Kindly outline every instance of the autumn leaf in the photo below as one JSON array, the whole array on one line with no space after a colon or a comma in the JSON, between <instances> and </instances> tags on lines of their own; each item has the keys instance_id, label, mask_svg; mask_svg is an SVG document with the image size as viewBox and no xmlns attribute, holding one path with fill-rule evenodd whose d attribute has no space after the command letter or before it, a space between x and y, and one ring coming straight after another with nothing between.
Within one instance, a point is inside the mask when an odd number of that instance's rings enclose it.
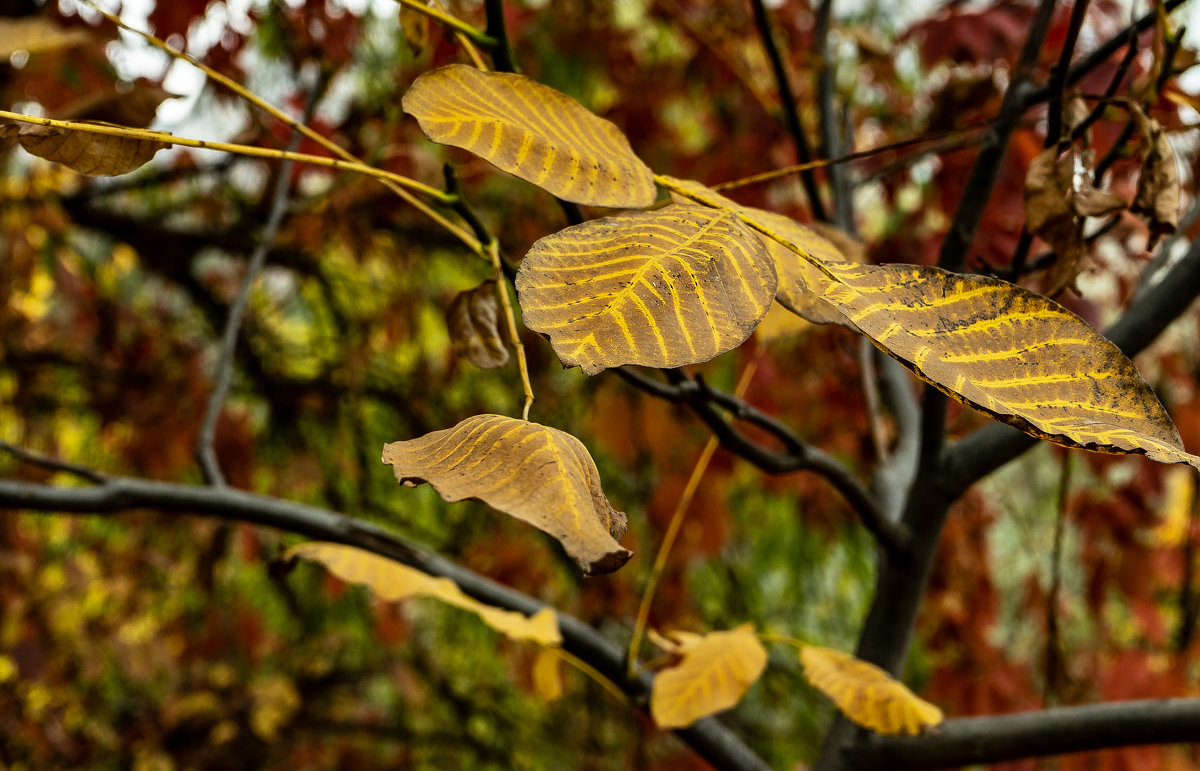
<instances>
[{"instance_id":1,"label":"autumn leaf","mask_svg":"<svg viewBox=\"0 0 1200 771\"><path fill-rule=\"evenodd\" d=\"M472 289L459 293L452 301L446 313L448 331L455 352L461 357L481 368L488 369L502 367L509 361L509 355L498 330L500 308L496 293L497 281L488 279Z\"/></svg>"},{"instance_id":2,"label":"autumn leaf","mask_svg":"<svg viewBox=\"0 0 1200 771\"><path fill-rule=\"evenodd\" d=\"M561 669L562 659L557 650L553 648L544 648L537 653L532 670L532 677L534 689L541 698L547 702L553 702L562 697L563 693L562 673Z\"/></svg>"},{"instance_id":3,"label":"autumn leaf","mask_svg":"<svg viewBox=\"0 0 1200 771\"><path fill-rule=\"evenodd\" d=\"M428 46L430 38L430 22L428 16L412 9L407 6L400 6L399 19L401 29L415 56L420 56Z\"/></svg>"},{"instance_id":4,"label":"autumn leaf","mask_svg":"<svg viewBox=\"0 0 1200 771\"><path fill-rule=\"evenodd\" d=\"M416 117L423 131L432 141L466 149L507 172L532 183L565 200L599 206L642 208L655 202L656 190L652 172L633 152L626 137L613 123L597 117L570 97L521 75L481 71L465 65L450 65L419 76L402 100L403 110Z\"/></svg>"},{"instance_id":5,"label":"autumn leaf","mask_svg":"<svg viewBox=\"0 0 1200 771\"><path fill-rule=\"evenodd\" d=\"M0 61L7 62L14 53L24 51L30 54L61 49L84 44L91 40L90 32L79 28L64 28L45 16L31 16L22 18L0 17Z\"/></svg>"},{"instance_id":6,"label":"autumn leaf","mask_svg":"<svg viewBox=\"0 0 1200 771\"><path fill-rule=\"evenodd\" d=\"M153 140L86 132L32 124L7 124L0 127L0 137L16 137L24 149L32 154L64 165L81 174L93 176L115 176L130 172L145 164L160 150L168 148L169 144ZM97 125L113 125L86 121L82 123Z\"/></svg>"},{"instance_id":7,"label":"autumn leaf","mask_svg":"<svg viewBox=\"0 0 1200 771\"><path fill-rule=\"evenodd\" d=\"M650 704L651 714L660 728L679 728L691 725L702 718L733 707L760 676L766 667L767 653L758 639L751 624L745 624L733 630L710 633L679 647L680 658L677 664L659 671L654 680Z\"/></svg>"},{"instance_id":8,"label":"autumn leaf","mask_svg":"<svg viewBox=\"0 0 1200 771\"><path fill-rule=\"evenodd\" d=\"M537 423L496 415L476 415L447 430L433 432L419 438L384 445L383 462L391 465L399 482L410 486L427 481L447 502L475 499L535 526L556 538L588 574L610 573L624 564L633 554L616 543L628 528L625 514L613 508L603 493L597 469L586 448L570 434Z\"/></svg>"},{"instance_id":9,"label":"autumn leaf","mask_svg":"<svg viewBox=\"0 0 1200 771\"><path fill-rule=\"evenodd\" d=\"M475 614L489 626L515 640L528 640L544 646L559 646L562 641L555 611L545 608L530 616L484 604L468 596L450 579L431 576L414 568L354 547L326 542L307 542L289 549L285 559L300 558L320 563L331 573L345 581L369 587L380 600L396 602L416 597L429 597Z\"/></svg>"},{"instance_id":10,"label":"autumn leaf","mask_svg":"<svg viewBox=\"0 0 1200 771\"><path fill-rule=\"evenodd\" d=\"M829 697L850 721L885 735L919 734L943 721L942 710L916 696L908 688L881 669L846 653L825 647L806 645L799 651L805 677L813 686Z\"/></svg>"},{"instance_id":11,"label":"autumn leaf","mask_svg":"<svg viewBox=\"0 0 1200 771\"><path fill-rule=\"evenodd\" d=\"M730 213L689 205L669 205L656 211L630 213L573 226L536 242L522 261L516 282L525 325L547 336L565 367L580 366L587 375L628 363L652 367L674 367L702 362L742 344L765 315L774 296L777 282L774 265L760 240Z\"/></svg>"},{"instance_id":12,"label":"autumn leaf","mask_svg":"<svg viewBox=\"0 0 1200 771\"><path fill-rule=\"evenodd\" d=\"M1150 230L1150 236L1146 249L1151 250L1162 235L1174 233L1178 225L1181 193L1179 170L1172 147L1160 124L1146 115L1136 103L1129 104L1136 129L1143 141L1142 166L1135 198L1130 211L1146 217Z\"/></svg>"}]
</instances>

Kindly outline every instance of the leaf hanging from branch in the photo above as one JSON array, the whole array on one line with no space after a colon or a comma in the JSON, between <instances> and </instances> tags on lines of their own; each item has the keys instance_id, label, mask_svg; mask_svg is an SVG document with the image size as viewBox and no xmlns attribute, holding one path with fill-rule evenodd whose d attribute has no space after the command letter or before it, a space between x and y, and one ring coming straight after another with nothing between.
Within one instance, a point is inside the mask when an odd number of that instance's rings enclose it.
<instances>
[{"instance_id":1,"label":"leaf hanging from branch","mask_svg":"<svg viewBox=\"0 0 1200 771\"><path fill-rule=\"evenodd\" d=\"M60 163L83 175L96 176L115 176L130 172L144 165L160 150L170 147L168 143L154 140L70 130L32 124L8 124L0 127L0 137L16 137L26 151L47 160ZM89 121L82 122L96 125L113 125Z\"/></svg>"},{"instance_id":2,"label":"leaf hanging from branch","mask_svg":"<svg viewBox=\"0 0 1200 771\"><path fill-rule=\"evenodd\" d=\"M678 728L690 725L700 719L735 706L764 671L767 663L767 653L755 634L753 625L745 624L729 631L716 632L701 636L689 636L676 650L679 656L678 662L659 671L654 680L650 704L651 714L660 728Z\"/></svg>"},{"instance_id":3,"label":"leaf hanging from branch","mask_svg":"<svg viewBox=\"0 0 1200 771\"><path fill-rule=\"evenodd\" d=\"M465 65L450 65L419 76L402 100L403 110L416 117L423 131L432 141L465 149L507 172L532 183L565 200L588 205L639 208L651 205L657 196L652 172L633 152L625 135L612 123L598 117L570 97L521 75L481 71Z\"/></svg>"},{"instance_id":4,"label":"leaf hanging from branch","mask_svg":"<svg viewBox=\"0 0 1200 771\"><path fill-rule=\"evenodd\" d=\"M888 735L919 734L943 721L943 714L939 708L921 699L905 686L880 668L846 653L828 648L806 645L799 651L805 678L816 688L829 697L850 720L873 731Z\"/></svg>"},{"instance_id":5,"label":"leaf hanging from branch","mask_svg":"<svg viewBox=\"0 0 1200 771\"><path fill-rule=\"evenodd\" d=\"M462 358L484 369L503 367L509 360L508 351L498 330L500 308L496 293L497 281L489 279L472 289L459 293L452 301L446 313L448 331L455 352Z\"/></svg>"},{"instance_id":6,"label":"leaf hanging from branch","mask_svg":"<svg viewBox=\"0 0 1200 771\"><path fill-rule=\"evenodd\" d=\"M468 596L451 579L435 577L403 564L354 547L329 542L309 542L290 548L286 554L287 559L301 558L323 564L329 572L345 581L369 587L380 600L396 602L415 597L430 597L475 614L492 628L515 640L528 640L544 646L560 646L562 641L555 611L545 608L530 616L482 603Z\"/></svg>"},{"instance_id":7,"label":"leaf hanging from branch","mask_svg":"<svg viewBox=\"0 0 1200 771\"><path fill-rule=\"evenodd\" d=\"M1130 210L1146 218L1150 229L1150 236L1146 249L1151 250L1161 236L1174 233L1178 225L1181 195L1180 175L1174 152L1161 125L1155 120L1148 117L1136 103L1129 103L1135 126L1144 143L1141 173L1139 177L1136 197Z\"/></svg>"},{"instance_id":8,"label":"leaf hanging from branch","mask_svg":"<svg viewBox=\"0 0 1200 771\"><path fill-rule=\"evenodd\" d=\"M556 538L589 575L611 572L622 566L633 554L616 543L628 528L625 514L613 508L602 491L598 472L586 448L570 434L531 422L497 415L476 415L449 429L432 432L416 439L385 444L382 462L392 465L398 481L409 486L427 482L449 503L473 498L535 526Z\"/></svg>"},{"instance_id":9,"label":"leaf hanging from branch","mask_svg":"<svg viewBox=\"0 0 1200 771\"><path fill-rule=\"evenodd\" d=\"M656 211L630 213L573 226L536 242L521 264L516 282L525 324L548 337L564 366L581 366L587 375L627 363L653 367L674 367L706 361L743 343L766 313L777 289L775 268L760 240L730 213L689 205L670 205Z\"/></svg>"}]
</instances>

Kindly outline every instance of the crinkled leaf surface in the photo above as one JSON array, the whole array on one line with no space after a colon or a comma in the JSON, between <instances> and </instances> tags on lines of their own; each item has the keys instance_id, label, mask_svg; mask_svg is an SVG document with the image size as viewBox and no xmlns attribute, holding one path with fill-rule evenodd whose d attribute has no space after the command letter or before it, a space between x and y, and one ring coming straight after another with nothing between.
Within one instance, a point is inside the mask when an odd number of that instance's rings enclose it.
<instances>
[{"instance_id":1,"label":"crinkled leaf surface","mask_svg":"<svg viewBox=\"0 0 1200 771\"><path fill-rule=\"evenodd\" d=\"M566 95L521 75L483 71L456 63L419 76L402 100L403 109L417 118L424 133L433 141L466 149L499 168L532 183L565 200L592 205L639 208L653 204L657 193L651 170L634 154L626 137L614 124L598 117Z\"/></svg>"},{"instance_id":2,"label":"crinkled leaf surface","mask_svg":"<svg viewBox=\"0 0 1200 771\"><path fill-rule=\"evenodd\" d=\"M813 686L830 698L851 721L879 733L888 735L917 734L940 723L944 716L939 708L921 699L883 670L844 652L817 646L805 646L799 651L805 677Z\"/></svg>"},{"instance_id":3,"label":"crinkled leaf surface","mask_svg":"<svg viewBox=\"0 0 1200 771\"><path fill-rule=\"evenodd\" d=\"M826 281L820 292L879 347L950 396L1031 434L1062 445L1116 453L1141 453L1165 463L1187 463L1200 468L1200 457L1186 453L1173 422L1133 364L1120 349L1075 314L1046 297L991 277L954 274L937 268L908 265L861 265L822 261L772 228L772 221L742 207L732 210L755 230L788 243L794 251L808 255ZM688 197L712 206L727 206L701 191L686 187Z\"/></svg>"},{"instance_id":4,"label":"crinkled leaf surface","mask_svg":"<svg viewBox=\"0 0 1200 771\"><path fill-rule=\"evenodd\" d=\"M702 718L734 706L761 675L767 664L767 653L749 623L732 630L707 634L699 639L691 639L677 648L680 658L677 664L659 671L654 680L650 708L655 721L661 728L678 728L690 725Z\"/></svg>"},{"instance_id":5,"label":"crinkled leaf surface","mask_svg":"<svg viewBox=\"0 0 1200 771\"><path fill-rule=\"evenodd\" d=\"M15 136L25 150L32 154L67 166L78 173L91 176L115 176L130 172L145 164L160 150L168 148L169 144L153 140L93 133L32 124L11 125L0 127L0 136ZM96 123L88 121L80 123Z\"/></svg>"},{"instance_id":6,"label":"crinkled leaf surface","mask_svg":"<svg viewBox=\"0 0 1200 771\"><path fill-rule=\"evenodd\" d=\"M453 348L460 357L484 369L503 367L509 361L509 354L499 333L500 304L496 294L497 282L489 279L472 289L459 293L452 301L446 313L447 326Z\"/></svg>"},{"instance_id":7,"label":"crinkled leaf surface","mask_svg":"<svg viewBox=\"0 0 1200 771\"><path fill-rule=\"evenodd\" d=\"M287 553L288 559L297 557L320 563L330 572L345 581L367 586L381 599L387 601L400 601L415 597L430 597L476 614L491 627L513 639L532 641L545 646L559 646L562 641L555 612L547 607L530 616L484 604L468 596L451 579L435 577L403 564L351 546L325 542L308 542L292 548Z\"/></svg>"},{"instance_id":8,"label":"crinkled leaf surface","mask_svg":"<svg viewBox=\"0 0 1200 771\"><path fill-rule=\"evenodd\" d=\"M432 432L419 438L384 445L383 462L391 465L399 482L410 485L427 482L448 502L475 499L535 526L556 538L588 574L609 573L623 565L633 554L616 543L628 528L625 514L613 508L603 493L598 472L586 448L574 436L550 427L499 415L476 415L449 429Z\"/></svg>"},{"instance_id":9,"label":"crinkled leaf surface","mask_svg":"<svg viewBox=\"0 0 1200 771\"><path fill-rule=\"evenodd\" d=\"M1173 150L1164 130L1158 122L1150 118L1136 105L1131 105L1135 125L1145 145L1142 155L1142 167L1135 199L1131 207L1132 211L1146 217L1151 233L1147 249L1152 249L1160 236L1174 232L1178 225L1181 196L1181 186L1178 166Z\"/></svg>"},{"instance_id":10,"label":"crinkled leaf surface","mask_svg":"<svg viewBox=\"0 0 1200 771\"><path fill-rule=\"evenodd\" d=\"M581 366L588 375L607 368L629 364L663 368L702 362L742 344L766 313L776 292L776 270L762 242L731 213L693 205L669 205L657 211L631 213L582 223L537 241L523 260L516 281L525 325L548 337L564 366Z\"/></svg>"}]
</instances>

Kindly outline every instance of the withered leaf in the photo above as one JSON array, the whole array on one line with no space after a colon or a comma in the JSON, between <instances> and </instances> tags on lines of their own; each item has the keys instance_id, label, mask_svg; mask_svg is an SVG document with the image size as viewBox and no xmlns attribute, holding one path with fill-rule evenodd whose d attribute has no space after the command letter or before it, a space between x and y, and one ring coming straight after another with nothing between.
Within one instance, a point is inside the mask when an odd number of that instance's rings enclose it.
<instances>
[{"instance_id":1,"label":"withered leaf","mask_svg":"<svg viewBox=\"0 0 1200 771\"><path fill-rule=\"evenodd\" d=\"M114 176L130 172L145 164L160 150L170 147L168 143L153 140L69 130L55 127L24 123L0 126L0 137L15 137L26 151L50 161L62 163L78 173L93 176Z\"/></svg>"},{"instance_id":2,"label":"withered leaf","mask_svg":"<svg viewBox=\"0 0 1200 771\"><path fill-rule=\"evenodd\" d=\"M654 680L650 704L651 714L660 728L678 728L690 725L700 719L735 706L764 671L767 663L767 654L750 623L736 629L699 636L691 635L674 651L680 657L676 663L659 671Z\"/></svg>"},{"instance_id":3,"label":"withered leaf","mask_svg":"<svg viewBox=\"0 0 1200 771\"><path fill-rule=\"evenodd\" d=\"M611 572L622 566L633 554L616 543L628 528L625 514L613 508L602 491L598 472L586 448L575 437L554 428L499 415L476 415L449 429L432 432L419 438L384 445L383 463L392 465L398 481L409 486L427 482L448 502L475 499L541 529L556 538L589 575Z\"/></svg>"},{"instance_id":4,"label":"withered leaf","mask_svg":"<svg viewBox=\"0 0 1200 771\"><path fill-rule=\"evenodd\" d=\"M702 362L742 344L766 313L776 292L776 269L761 241L730 213L699 206L674 204L655 211L628 213L572 226L536 242L522 261L516 282L525 325L548 337L564 366L581 366L587 375L627 363L655 367L674 367Z\"/></svg>"},{"instance_id":5,"label":"withered leaf","mask_svg":"<svg viewBox=\"0 0 1200 771\"><path fill-rule=\"evenodd\" d=\"M844 652L817 646L806 645L799 651L805 677L813 686L829 697L850 720L873 731L888 735L918 734L942 722L943 714L940 709L917 696L902 683L896 680L883 670Z\"/></svg>"},{"instance_id":6,"label":"withered leaf","mask_svg":"<svg viewBox=\"0 0 1200 771\"><path fill-rule=\"evenodd\" d=\"M406 39L413 50L414 55L419 57L428 46L430 38L430 20L428 16L412 9L407 6L401 6L399 13L399 19L402 31Z\"/></svg>"},{"instance_id":7,"label":"withered leaf","mask_svg":"<svg viewBox=\"0 0 1200 771\"><path fill-rule=\"evenodd\" d=\"M1161 236L1174 233L1178 225L1181 196L1180 176L1174 152L1166 135L1159 123L1145 114L1135 103L1130 106L1136 128L1143 141L1142 166L1134 202L1131 207L1131 212L1144 216L1150 229L1150 236L1146 249L1151 250Z\"/></svg>"},{"instance_id":8,"label":"withered leaf","mask_svg":"<svg viewBox=\"0 0 1200 771\"><path fill-rule=\"evenodd\" d=\"M502 367L509 361L509 353L498 330L500 304L497 298L497 281L489 279L472 289L460 293L452 300L446 315L448 329L453 348L458 355L475 365L485 369Z\"/></svg>"},{"instance_id":9,"label":"withered leaf","mask_svg":"<svg viewBox=\"0 0 1200 771\"><path fill-rule=\"evenodd\" d=\"M457 584L448 578L432 576L414 568L355 547L330 542L307 542L288 549L286 559L301 558L320 563L330 572L345 581L369 587L380 600L396 602L415 597L429 597L473 613L491 627L513 639L532 641L544 646L559 646L562 640L556 613L551 609L545 608L530 616L482 603L466 595Z\"/></svg>"},{"instance_id":10,"label":"withered leaf","mask_svg":"<svg viewBox=\"0 0 1200 771\"><path fill-rule=\"evenodd\" d=\"M588 205L639 208L653 204L657 193L652 172L633 152L625 135L612 123L597 116L566 95L518 74L481 71L467 65L449 65L421 75L401 100L405 111L417 118L423 131L432 141L466 149L507 172L532 183L565 200Z\"/></svg>"}]
</instances>

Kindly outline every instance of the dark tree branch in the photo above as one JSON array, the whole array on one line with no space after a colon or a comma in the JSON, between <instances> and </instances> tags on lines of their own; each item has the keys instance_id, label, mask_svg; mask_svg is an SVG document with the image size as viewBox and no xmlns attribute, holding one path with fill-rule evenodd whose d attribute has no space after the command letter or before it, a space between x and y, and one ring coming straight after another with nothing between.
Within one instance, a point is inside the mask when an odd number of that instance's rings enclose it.
<instances>
[{"instance_id":1,"label":"dark tree branch","mask_svg":"<svg viewBox=\"0 0 1200 771\"><path fill-rule=\"evenodd\" d=\"M1047 135L1044 143L1047 148L1057 145L1063 134L1063 114L1066 80L1072 56L1091 0L1075 0L1067 31L1058 62L1052 69L1048 86L1053 100L1048 110Z\"/></svg>"},{"instance_id":2,"label":"dark tree branch","mask_svg":"<svg viewBox=\"0 0 1200 771\"><path fill-rule=\"evenodd\" d=\"M792 141L799 163L804 164L811 162L813 155L806 135L800 121L796 100L784 62L774 40L768 15L763 0L751 0L755 22L763 48L770 62L777 87L784 121ZM824 221L828 218L812 169L801 172L801 180L809 201L810 210L815 219ZM827 148L825 157L834 157L838 155Z\"/></svg>"},{"instance_id":3,"label":"dark tree branch","mask_svg":"<svg viewBox=\"0 0 1200 771\"><path fill-rule=\"evenodd\" d=\"M832 23L832 10L833 0L822 0L818 7L814 34L817 50L818 67L816 80L822 150L825 158L838 158L845 154L835 101L834 65L830 51L829 40ZM853 209L852 188L848 183L847 168L839 164L829 167L828 172L833 192L834 220L838 227L851 234L855 233Z\"/></svg>"},{"instance_id":4,"label":"dark tree branch","mask_svg":"<svg viewBox=\"0 0 1200 771\"><path fill-rule=\"evenodd\" d=\"M478 601L530 615L550 606L412 545L376 525L316 507L224 487L192 486L123 477L108 477L95 487L68 488L0 479L0 507L51 513L63 512L94 515L144 509L211 516L222 519L247 522L323 540L354 546L414 567L433 576L449 578ZM568 614L557 612L565 650L582 659L618 685L638 708L645 709L654 678L649 672L633 679L625 678L624 651L588 625ZM708 718L675 733L717 769L766 771L767 765L717 720Z\"/></svg>"},{"instance_id":5,"label":"dark tree branch","mask_svg":"<svg viewBox=\"0 0 1200 771\"><path fill-rule=\"evenodd\" d=\"M1164 700L1139 700L1056 708L1038 711L947 720L929 734L913 737L888 737L873 735L866 741L845 750L847 766L856 769L909 769L944 768L996 763L1018 759L1141 745L1200 742L1200 699L1183 698Z\"/></svg>"},{"instance_id":6,"label":"dark tree branch","mask_svg":"<svg viewBox=\"0 0 1200 771\"><path fill-rule=\"evenodd\" d=\"M103 484L107 478L104 474L93 469L66 461L41 453L11 444L7 442L0 442L0 450L27 464L50 471L68 473L94 484Z\"/></svg>"},{"instance_id":7,"label":"dark tree branch","mask_svg":"<svg viewBox=\"0 0 1200 771\"><path fill-rule=\"evenodd\" d=\"M495 68L499 71L504 72L515 73L519 71L507 31L506 22L504 17L503 0L485 0L486 27L485 34L494 39L497 43L490 51Z\"/></svg>"}]
</instances>

